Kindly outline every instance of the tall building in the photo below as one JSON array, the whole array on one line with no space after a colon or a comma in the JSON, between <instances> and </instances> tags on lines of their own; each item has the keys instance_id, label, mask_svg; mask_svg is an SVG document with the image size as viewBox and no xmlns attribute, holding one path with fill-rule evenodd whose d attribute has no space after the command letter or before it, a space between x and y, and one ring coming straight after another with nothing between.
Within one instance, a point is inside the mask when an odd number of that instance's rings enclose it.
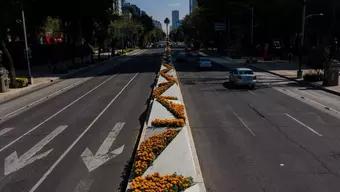
<instances>
[{"instance_id":1,"label":"tall building","mask_svg":"<svg viewBox=\"0 0 340 192\"><path fill-rule=\"evenodd\" d=\"M179 16L179 12L178 10L174 10L173 12L172 10L172 25L171 30L175 30L179 27L180 23Z\"/></svg>"},{"instance_id":2,"label":"tall building","mask_svg":"<svg viewBox=\"0 0 340 192\"><path fill-rule=\"evenodd\" d=\"M192 13L194 9L198 6L197 0L189 0L189 7L190 13Z\"/></svg>"}]
</instances>

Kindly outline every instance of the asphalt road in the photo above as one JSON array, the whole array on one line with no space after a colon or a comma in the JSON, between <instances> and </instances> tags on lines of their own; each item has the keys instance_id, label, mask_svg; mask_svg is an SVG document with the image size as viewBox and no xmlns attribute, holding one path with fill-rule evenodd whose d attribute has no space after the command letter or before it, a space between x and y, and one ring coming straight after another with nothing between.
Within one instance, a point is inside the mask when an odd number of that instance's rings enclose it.
<instances>
[{"instance_id":1,"label":"asphalt road","mask_svg":"<svg viewBox=\"0 0 340 192\"><path fill-rule=\"evenodd\" d=\"M227 78L228 73L226 68L216 64L210 71L198 71L196 63L176 63L180 78L182 90L187 109L196 148L207 190L211 192L292 192L337 192L340 188L340 124L339 115L331 115L317 108L277 90L292 87L291 82L283 82L287 80L260 72L260 85L256 90L234 89L229 86ZM339 98L334 96L330 96L333 100ZM293 86L298 89L298 84Z\"/></svg>"},{"instance_id":2,"label":"asphalt road","mask_svg":"<svg viewBox=\"0 0 340 192\"><path fill-rule=\"evenodd\" d=\"M134 150L140 130L143 124L150 94L155 77L160 65L160 50L148 50L143 55L131 57L129 61L120 64L113 69L95 77L76 87L46 101L0 124L0 192L7 192L91 192L105 192L120 191L126 180L126 174L129 170L128 166Z\"/></svg>"}]
</instances>

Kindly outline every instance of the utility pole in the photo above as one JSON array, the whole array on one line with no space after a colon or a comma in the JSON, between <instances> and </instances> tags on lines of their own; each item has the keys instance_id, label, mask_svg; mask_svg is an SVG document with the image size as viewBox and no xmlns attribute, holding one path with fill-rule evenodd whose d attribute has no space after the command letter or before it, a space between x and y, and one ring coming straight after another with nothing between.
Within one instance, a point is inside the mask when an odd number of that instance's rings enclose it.
<instances>
[{"instance_id":1,"label":"utility pole","mask_svg":"<svg viewBox=\"0 0 340 192\"><path fill-rule=\"evenodd\" d=\"M25 45L25 52L28 70L28 82L29 84L33 84L33 79L31 71L31 67L30 63L29 52L28 42L27 35L26 26L25 15L23 5L22 8L22 19L24 35Z\"/></svg>"}]
</instances>

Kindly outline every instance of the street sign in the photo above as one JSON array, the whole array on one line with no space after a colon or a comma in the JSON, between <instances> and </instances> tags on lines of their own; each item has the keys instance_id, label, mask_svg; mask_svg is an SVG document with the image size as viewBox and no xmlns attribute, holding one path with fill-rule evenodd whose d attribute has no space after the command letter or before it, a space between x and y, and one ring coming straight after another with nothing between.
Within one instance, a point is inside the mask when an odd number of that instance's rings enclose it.
<instances>
[{"instance_id":1,"label":"street sign","mask_svg":"<svg viewBox=\"0 0 340 192\"><path fill-rule=\"evenodd\" d=\"M215 32L216 31L226 31L226 24L221 22L218 22L214 23Z\"/></svg>"}]
</instances>

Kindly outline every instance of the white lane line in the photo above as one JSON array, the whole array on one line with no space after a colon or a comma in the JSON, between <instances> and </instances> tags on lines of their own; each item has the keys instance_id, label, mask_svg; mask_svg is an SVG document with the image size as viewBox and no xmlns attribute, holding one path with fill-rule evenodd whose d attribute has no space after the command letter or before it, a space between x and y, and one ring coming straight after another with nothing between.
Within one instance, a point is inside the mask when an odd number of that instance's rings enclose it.
<instances>
[{"instance_id":1,"label":"white lane line","mask_svg":"<svg viewBox=\"0 0 340 192\"><path fill-rule=\"evenodd\" d=\"M256 136L256 134L254 132L245 122L237 113L233 111L233 113L242 124L252 135L252 136Z\"/></svg>"},{"instance_id":2,"label":"white lane line","mask_svg":"<svg viewBox=\"0 0 340 192\"><path fill-rule=\"evenodd\" d=\"M299 124L306 128L310 131L318 136L322 137L320 136L324 136L312 128L300 121L287 113L285 115L293 120Z\"/></svg>"},{"instance_id":3,"label":"white lane line","mask_svg":"<svg viewBox=\"0 0 340 192\"><path fill-rule=\"evenodd\" d=\"M112 79L118 75L115 75L108 78L104 81L89 91L72 102L63 108L46 119L28 131L5 146L0 149L0 152L4 151L6 149L14 144L24 137L40 127L41 126L67 109L76 103L80 100L88 95L100 87L104 84Z\"/></svg>"},{"instance_id":4,"label":"white lane line","mask_svg":"<svg viewBox=\"0 0 340 192\"><path fill-rule=\"evenodd\" d=\"M5 128L1 130L0 131L0 136L2 136L14 129L15 128Z\"/></svg>"},{"instance_id":5,"label":"white lane line","mask_svg":"<svg viewBox=\"0 0 340 192\"><path fill-rule=\"evenodd\" d=\"M255 96L257 95L252 91L248 90L249 93Z\"/></svg>"},{"instance_id":6,"label":"white lane line","mask_svg":"<svg viewBox=\"0 0 340 192\"><path fill-rule=\"evenodd\" d=\"M2 120L7 118L23 110L33 106L40 103L45 100L50 98L61 93L79 85L88 80L89 79L85 79L72 84L64 88L60 89L57 91L49 95L32 102L32 103L29 104L17 109L16 110L9 113L0 118Z\"/></svg>"},{"instance_id":7,"label":"white lane line","mask_svg":"<svg viewBox=\"0 0 340 192\"><path fill-rule=\"evenodd\" d=\"M78 137L66 150L57 160L45 173L40 179L31 189L29 192L33 192L37 190L38 188L51 173L65 157L73 148L81 139L93 126L98 120L108 109L119 97L125 90L133 81L138 75L140 73L136 73L130 80L122 89L110 102L98 115L90 124Z\"/></svg>"}]
</instances>

